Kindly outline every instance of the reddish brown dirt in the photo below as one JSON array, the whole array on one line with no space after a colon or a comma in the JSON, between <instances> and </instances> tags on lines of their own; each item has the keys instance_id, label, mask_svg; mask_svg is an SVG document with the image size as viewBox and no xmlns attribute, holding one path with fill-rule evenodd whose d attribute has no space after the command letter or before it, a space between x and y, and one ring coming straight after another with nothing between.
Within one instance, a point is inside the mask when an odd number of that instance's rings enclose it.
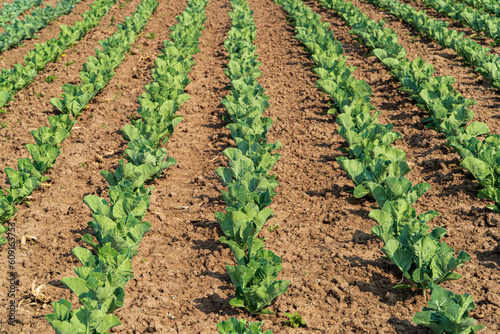
<instances>
[{"instance_id":1,"label":"reddish brown dirt","mask_svg":"<svg viewBox=\"0 0 500 334\"><path fill-rule=\"evenodd\" d=\"M380 242L369 233L373 223L367 216L375 202L365 199L355 200L348 191L353 185L334 159L344 141L335 131L334 117L326 114L328 100L314 85L316 77L311 70L312 63L296 39L283 11L270 0L250 0L258 33L256 42L263 75L259 80L270 97L271 106L266 114L276 121L269 134L269 142L279 140L284 146L278 152L283 155L273 171L280 183L272 207L276 214L261 232L267 247L283 258L281 278L292 282L288 291L269 308L277 313L273 316L251 317L229 305L234 292L224 266L233 263L232 254L218 240L221 234L213 213L225 209L220 194L222 187L213 170L226 163L221 151L233 144L221 118L225 111L219 101L227 94L228 78L223 74L228 58L222 43L230 26L227 0L212 0L207 9L207 20L187 91L192 97L178 112L184 118L166 146L171 156L177 159L178 165L167 171L165 177L156 181L147 221L152 222L152 229L143 240L133 264L135 278L127 284L125 306L116 312L123 324L112 333L216 333L216 323L232 316L253 320L266 320L264 328L280 333L431 333L411 323L411 317L425 305L424 298L415 291L390 289L402 278L397 269L380 258ZM136 100L151 79L149 69L172 25L186 4L182 1L161 4L108 86L90 105L63 146L55 168L49 172L51 186L36 191L29 200L31 205L21 205L15 219L18 242L24 234L35 236L38 240L16 248L16 270L19 276L17 300L34 284L46 286L42 291L53 301L67 297L76 307L78 299L58 281L63 277L74 276L73 268L79 264L70 254L72 248L82 245L80 235L91 232L85 223L91 219L82 199L87 194L108 195L99 170L114 168L125 146L119 132L138 106ZM345 48L349 64L359 67L354 76L368 82L374 89L373 104L384 112L379 121L392 123L405 138L396 144L406 151L409 164L415 170L408 175L413 183L428 182L433 188L415 205L418 212L434 209L441 214L431 224L445 226L450 233L444 239L452 248L469 251L473 259L457 271L465 277L444 286L458 293L470 293L479 307L472 315L489 328L481 333L499 332L499 280L500 254L497 247L500 237L498 216L487 211L484 202L477 199L477 184L468 173L456 166L459 157L443 146L444 139L432 131L422 128L421 119L426 115L405 96L380 64L355 42L340 19L314 3L308 2L330 24ZM10 138L0 149L0 167L13 166L18 158L28 155L22 144L32 142L29 131L47 123L46 116L55 112L48 103L49 97L60 96L62 83L78 83L78 70L98 41L113 32L106 27L113 14L119 23L118 12L109 13L91 37L73 47L79 53L67 52L75 64L67 68L64 59L54 64L9 106L9 113L1 116L0 121L10 120L9 127L0 131L0 138ZM396 21L388 22L399 33L411 59L420 55L431 59L441 75L454 73L465 96L487 101L474 107L479 119L485 121L498 133L498 120L492 117L499 102L495 90L476 84L468 68L453 62L435 44L424 40L409 44L410 32ZM49 305L39 303L19 308L15 327L6 324L6 307L0 307L0 333L39 333L52 330L43 317L53 311ZM297 312L305 319L308 328L294 329L284 326L285 312ZM0 304L5 306L7 287L5 272L0 270ZM0 268L7 268L7 248L0 248ZM134 10L137 0L130 2L120 18ZM44 83L43 78L50 74L58 77L54 83ZM385 15L373 10L369 13L379 19ZM46 94L40 101L32 91ZM145 38L151 32L157 34L153 40ZM269 232L266 227L278 227Z\"/></svg>"}]
</instances>

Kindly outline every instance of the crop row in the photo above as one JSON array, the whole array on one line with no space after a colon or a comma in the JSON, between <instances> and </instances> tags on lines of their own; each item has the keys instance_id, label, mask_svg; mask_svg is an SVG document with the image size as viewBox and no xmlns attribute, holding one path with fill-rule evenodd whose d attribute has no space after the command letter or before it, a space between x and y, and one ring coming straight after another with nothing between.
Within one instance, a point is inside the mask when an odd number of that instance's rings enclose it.
<instances>
[{"instance_id":1,"label":"crop row","mask_svg":"<svg viewBox=\"0 0 500 334\"><path fill-rule=\"evenodd\" d=\"M440 328L450 333L458 333L449 327L465 326L474 331L482 329L483 325L474 325L474 319L468 318L468 312L474 305L470 296L458 296L438 286L442 282L459 279L461 275L451 272L471 258L466 252L461 251L458 257L454 257L455 251L439 240L447 233L441 226L429 232L427 222L438 215L434 210L416 216L416 210L411 206L431 187L425 183L413 186L409 180L404 177L410 170L406 162L404 152L391 146L393 142L401 138L400 134L392 130L392 125L383 125L378 123L377 118L379 113L370 102L372 90L365 81L354 79L352 75L355 69L346 65L342 45L334 39L333 34L328 28L328 24L321 22L320 16L314 13L299 0L277 0L290 15L296 27L297 37L308 49L316 66L314 70L320 78L316 83L334 100L334 107L328 112L337 116L336 123L341 126L336 130L346 140L348 147L345 151L349 156L336 159L342 167L347 172L356 185L354 196L358 198L370 194L375 198L380 208L370 212L369 217L380 223L371 229L384 243L382 250L388 260L394 263L415 286L423 291L431 288L432 296L428 306L414 317L414 322L436 329ZM412 285L397 285L398 289Z\"/></svg>"},{"instance_id":2,"label":"crop row","mask_svg":"<svg viewBox=\"0 0 500 334\"><path fill-rule=\"evenodd\" d=\"M34 6L40 6L43 0L16 0L12 3L4 3L3 8L0 12L0 27L1 27L10 21Z\"/></svg>"},{"instance_id":3,"label":"crop row","mask_svg":"<svg viewBox=\"0 0 500 334\"><path fill-rule=\"evenodd\" d=\"M459 55L478 72L497 89L500 89L500 56L496 54L489 54L490 48L482 46L468 37L464 37L463 31L459 33L455 30L446 28L449 23L429 17L424 11L417 11L410 5L401 3L397 0L369 0L369 2L381 8L388 10L391 14L413 26L420 32L432 39L436 40L438 44L446 48L452 49Z\"/></svg>"},{"instance_id":4,"label":"crop row","mask_svg":"<svg viewBox=\"0 0 500 334\"><path fill-rule=\"evenodd\" d=\"M483 172L477 171L471 164L471 160L464 161L461 165L470 170L484 188L479 194L479 198L487 198L495 201L495 206L488 206L497 211L500 207L499 189L500 185L496 180L495 168L496 164L494 155L497 151L494 147L496 135L488 135L489 140L480 145L477 136L488 134L490 130L486 124L479 122L474 122L466 127L467 123L473 120L475 113L467 107L477 103L476 101L462 97L452 86L455 82L455 78L448 76L432 76L435 71L434 67L429 63L418 57L411 62L406 57L406 51L398 42L397 34L391 29L383 28L383 22L377 23L370 19L351 3L344 3L339 0L324 0L325 6L336 11L353 29L352 33L360 37L370 48L375 49L371 52L390 70L391 75L397 79L402 86L401 90L408 94L408 96L416 101L418 106L429 113L429 117L423 120L426 126L446 135L449 143L464 158L468 156L474 157L484 162L478 166ZM477 153L467 154L462 148L471 145L469 149ZM485 150L492 154L491 159L483 155Z\"/></svg>"},{"instance_id":5,"label":"crop row","mask_svg":"<svg viewBox=\"0 0 500 334\"><path fill-rule=\"evenodd\" d=\"M458 0L461 2L465 3L470 6L474 8L483 10L490 13L498 16L500 13L500 4L495 0Z\"/></svg>"},{"instance_id":6,"label":"crop row","mask_svg":"<svg viewBox=\"0 0 500 334\"><path fill-rule=\"evenodd\" d=\"M62 99L54 98L49 101L57 107L62 114L58 116L48 117L50 127L43 126L37 130L31 132L37 144L31 144L25 145L31 155L32 159L27 158L19 159L17 171L11 168L5 169L11 189L4 189L0 193L0 223L3 223L14 216L17 211L15 205L20 203L44 182L49 178L42 175L54 165L56 159L60 153L60 143L70 135L71 129L76 122L69 117L70 115L75 119L79 116L94 96L104 88L114 75L114 69L120 65L130 44L134 41L147 22L149 18L135 14L132 18L126 17L125 24L121 23L117 25L117 32L112 36L99 42L103 50L96 49L96 57L89 57L87 62L83 64L83 68L80 72L81 85L64 85ZM8 230L7 226L0 225L0 233L2 234ZM7 239L0 237L0 245L6 244Z\"/></svg>"},{"instance_id":7,"label":"crop row","mask_svg":"<svg viewBox=\"0 0 500 334\"><path fill-rule=\"evenodd\" d=\"M52 304L56 312L45 317L58 333L108 333L107 330L120 324L119 319L111 313L123 305L125 285L132 277L131 259L137 252L141 239L150 230L151 224L142 220L149 206L149 201L153 187L145 187L145 183L160 176L165 169L176 164L176 160L168 156L165 148L160 147L173 132L173 127L183 119L175 114L181 104L190 98L184 91L185 87L190 81L187 76L194 64L193 55L198 52L198 39L206 17L204 10L208 2L204 0L189 0L186 8L182 14L177 17L178 23L171 28L170 41L164 41L165 48L155 61L156 67L152 69L153 81L145 86L146 92L138 99L141 106L138 110L140 118L122 128L123 138L130 142L125 152L127 163L122 159L114 173L107 171L101 171L109 186L109 204L105 199L91 195L85 197L84 201L92 211L93 220L88 224L95 229L97 243L92 235L83 235L82 240L92 247L97 255L93 255L90 250L77 247L71 252L84 266L75 268L78 277L65 278L61 281L77 294L82 307L71 312L71 303L64 299ZM153 0L142 4L149 12L155 9L159 2ZM144 12L143 19L148 15Z\"/></svg>"},{"instance_id":8,"label":"crop row","mask_svg":"<svg viewBox=\"0 0 500 334\"><path fill-rule=\"evenodd\" d=\"M24 62L15 64L12 69L2 69L0 76L0 108L6 105L14 96L18 92L33 82L39 72L43 71L45 67L48 63L57 61L64 51L74 45L78 41L82 39L91 29L99 25L101 20L109 11L116 0L98 0L90 5L91 9L82 14L83 20L75 22L73 26L62 25L59 27L61 31L57 38L51 39L44 43L36 44L35 48L26 54Z\"/></svg>"},{"instance_id":9,"label":"crop row","mask_svg":"<svg viewBox=\"0 0 500 334\"><path fill-rule=\"evenodd\" d=\"M229 14L232 26L224 43L229 55L229 62L225 72L231 83L231 92L222 102L230 116L224 118L230 122L227 126L237 147L226 148L223 153L229 160L229 167L219 167L216 172L228 190L221 193L226 204L226 213L216 212L216 217L225 236L220 240L229 246L236 260L237 266L225 266L236 291L236 296L230 302L231 306L244 308L251 314L261 313L268 314L273 312L263 309L276 298L288 290L289 281L276 280L281 269L282 259L271 251L264 249L264 242L256 236L274 212L269 206L276 194L275 189L278 185L275 175L268 174L282 155L273 152L281 147L281 143L267 143L266 135L273 123L271 117L261 117L270 104L268 96L264 94L264 88L255 80L262 75L259 69L261 63L257 61L255 41L256 37L256 28L253 21L253 16L246 0L231 0L232 10ZM246 321L233 319L217 324L221 334L243 333ZM260 332L261 323L250 323L248 328L255 328L255 333Z\"/></svg>"},{"instance_id":10,"label":"crop row","mask_svg":"<svg viewBox=\"0 0 500 334\"><path fill-rule=\"evenodd\" d=\"M16 46L23 40L32 39L38 31L46 26L51 22L64 15L66 15L72 12L75 4L79 3L82 0L64 0L66 1L61 1L54 7L49 5L43 8L39 7L32 11L29 15L25 15L22 20L17 18L13 19L10 25L6 25L2 28L6 31L0 35L0 54L11 47Z\"/></svg>"},{"instance_id":11,"label":"crop row","mask_svg":"<svg viewBox=\"0 0 500 334\"><path fill-rule=\"evenodd\" d=\"M392 75L399 79L406 92L420 104L425 106L430 114L428 127L446 135L448 145L455 149L462 159L461 166L471 172L482 187L478 194L479 198L490 199L495 203L487 207L496 212L500 212L500 174L498 170L500 135L496 134L489 134L489 129L485 123L475 122L466 127L466 124L475 118L474 112L466 108L477 101L462 98L459 93L455 92L452 85L455 81L452 77L431 77L435 70L432 65L419 58L411 63L406 59L401 51L395 52L386 52L402 46L396 46L395 39L384 38L391 41L385 44L378 44L373 52L391 71ZM481 141L477 136L488 135ZM396 33L390 33L386 31L387 35ZM377 36L374 32L371 36Z\"/></svg>"},{"instance_id":12,"label":"crop row","mask_svg":"<svg viewBox=\"0 0 500 334\"><path fill-rule=\"evenodd\" d=\"M500 17L492 16L486 13L478 11L460 2L455 3L453 0L421 0L426 6L434 9L438 12L460 22L478 32L483 32L487 36L493 39L496 44L500 43L500 31L499 27L500 21Z\"/></svg>"}]
</instances>

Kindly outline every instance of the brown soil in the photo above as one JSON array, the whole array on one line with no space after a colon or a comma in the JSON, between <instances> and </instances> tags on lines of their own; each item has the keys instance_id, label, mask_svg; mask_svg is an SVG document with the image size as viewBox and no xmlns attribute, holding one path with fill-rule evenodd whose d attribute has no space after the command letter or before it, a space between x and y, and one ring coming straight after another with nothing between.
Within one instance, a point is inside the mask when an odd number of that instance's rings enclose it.
<instances>
[{"instance_id":1,"label":"brown soil","mask_svg":"<svg viewBox=\"0 0 500 334\"><path fill-rule=\"evenodd\" d=\"M226 163L221 151L234 144L221 118L226 113L219 101L227 94L228 80L224 73L228 58L223 43L230 25L228 0L213 0L207 7L207 20L187 91L192 97L178 112L184 118L165 147L178 163L156 182L147 219L153 227L143 240L133 264L135 278L127 284L125 306L116 313L123 323L112 333L216 333L216 323L232 316L252 320L266 320L264 328L280 333L431 333L411 323L411 317L427 303L416 291L391 289L402 278L396 267L381 259L380 242L369 232L374 223L367 216L375 202L369 199L355 199L349 192L353 184L334 159L344 141L336 132L335 118L326 114L328 98L314 85L317 78L311 70L312 63L289 27L285 13L270 0L249 0L255 18L258 34L256 43L263 76L258 79L270 97L271 106L266 114L276 121L269 134L269 142L279 140L284 146L278 152L283 155L273 171L280 183L272 207L276 214L261 232L267 247L283 258L283 271L279 278L292 281L289 290L270 307L277 315L252 317L228 305L235 292L223 266L233 263L232 253L217 240L222 234L213 215L225 209L220 192L223 188L213 171ZM79 264L69 252L76 246L82 246L81 235L92 232L85 223L92 219L81 199L88 194L108 195L99 170L114 168L126 145L119 132L138 106L136 100L151 79L149 70L176 17L185 8L185 1L168 3L162 2L110 83L94 100L66 141L54 169L49 172L51 186L38 189L14 217L18 242L25 234L38 238L16 248L16 270L19 276L17 301L36 279L36 285L45 284L43 292L53 301L65 298L78 305L76 297L59 282L61 278L74 275L73 268ZM307 2L328 21L345 48L349 64L359 67L354 76L368 82L374 90L373 104L383 112L379 121L392 124L405 138L396 144L407 152L408 161L413 170L408 176L413 183L428 182L433 188L415 205L418 212L436 209L441 215L430 223L446 227L450 233L443 239L455 249L468 251L473 259L457 271L465 277L443 285L456 292L472 294L478 308L472 315L489 328L481 333L497 333L500 329L499 309L500 255L497 247L500 236L498 216L485 209L486 202L477 199L478 183L458 165L458 156L447 149L441 136L422 127L421 120L426 115L404 95L382 66L348 35L349 28L335 15L312 2ZM0 131L0 137L7 141L0 148L0 167L14 166L18 158L28 155L23 145L33 141L28 131L46 124L46 116L55 112L47 100L60 95L63 83L78 83L78 70L100 40L113 32L107 27L112 15L117 23L134 10L138 0L132 0L123 11L114 7L98 27L61 60L53 64L9 105L9 113L0 116L1 123L9 119L9 127ZM389 25L396 30L411 59L421 56L433 63L440 75L454 74L458 81L457 90L481 103L474 107L478 119L486 122L498 134L500 125L494 113L500 102L496 91L488 85L476 83L471 69L451 60L449 53L428 40L408 41L414 34L397 21L388 19ZM0 333L40 333L52 330L43 316L53 311L49 304L23 305L17 312L18 325L10 326L6 323L7 308L0 307ZM284 326L285 312L300 312L308 328L294 329ZM0 305L7 304L6 271L0 271ZM374 18L388 17L369 5L356 2ZM7 249L5 245L0 250L0 268L7 268ZM58 76L50 85L42 79L49 75ZM35 93L44 92L44 99L36 99ZM146 39L150 32L157 34L153 40ZM74 66L63 66L66 61L74 61Z\"/></svg>"}]
</instances>

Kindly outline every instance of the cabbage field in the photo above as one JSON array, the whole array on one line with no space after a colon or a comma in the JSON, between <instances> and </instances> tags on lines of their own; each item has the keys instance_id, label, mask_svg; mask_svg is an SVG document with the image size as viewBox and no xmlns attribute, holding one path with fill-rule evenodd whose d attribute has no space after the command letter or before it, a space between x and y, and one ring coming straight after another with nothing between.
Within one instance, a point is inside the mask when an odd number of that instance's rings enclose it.
<instances>
[{"instance_id":1,"label":"cabbage field","mask_svg":"<svg viewBox=\"0 0 500 334\"><path fill-rule=\"evenodd\" d=\"M496 0L71 0L5 0L0 7L0 271L0 333L104 334L109 333L218 333L222 334L317 333L474 334L500 333L500 115L500 4Z\"/></svg>"}]
</instances>

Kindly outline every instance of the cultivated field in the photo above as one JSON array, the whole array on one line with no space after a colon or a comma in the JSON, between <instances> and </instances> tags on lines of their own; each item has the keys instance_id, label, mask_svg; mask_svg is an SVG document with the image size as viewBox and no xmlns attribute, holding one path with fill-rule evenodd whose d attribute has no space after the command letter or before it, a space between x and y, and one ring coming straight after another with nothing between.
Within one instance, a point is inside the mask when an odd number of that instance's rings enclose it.
<instances>
[{"instance_id":1,"label":"cultivated field","mask_svg":"<svg viewBox=\"0 0 500 334\"><path fill-rule=\"evenodd\" d=\"M0 219L4 227L0 250L0 333L69 333L214 333L239 333L261 333L221 328L230 317L263 322L261 331L277 333L433 333L424 323L444 328L445 333L472 333L486 325L479 333L500 333L500 114L500 38L495 29L500 21L500 4L486 0L435 1L387 0L307 0L170 0L72 0L57 5L56 1L8 0L30 8L22 15L11 9L0 12L0 160L3 193L0 197ZM419 311L445 299L437 286L473 298L475 309L456 296L430 319ZM51 304L63 298L71 302L74 313L66 313L64 301L57 316ZM295 329L286 313L297 312L306 323ZM464 331L450 330L444 319L464 325ZM460 305L462 319L452 319L452 308ZM400 283L411 287L394 289Z\"/></svg>"}]
</instances>

